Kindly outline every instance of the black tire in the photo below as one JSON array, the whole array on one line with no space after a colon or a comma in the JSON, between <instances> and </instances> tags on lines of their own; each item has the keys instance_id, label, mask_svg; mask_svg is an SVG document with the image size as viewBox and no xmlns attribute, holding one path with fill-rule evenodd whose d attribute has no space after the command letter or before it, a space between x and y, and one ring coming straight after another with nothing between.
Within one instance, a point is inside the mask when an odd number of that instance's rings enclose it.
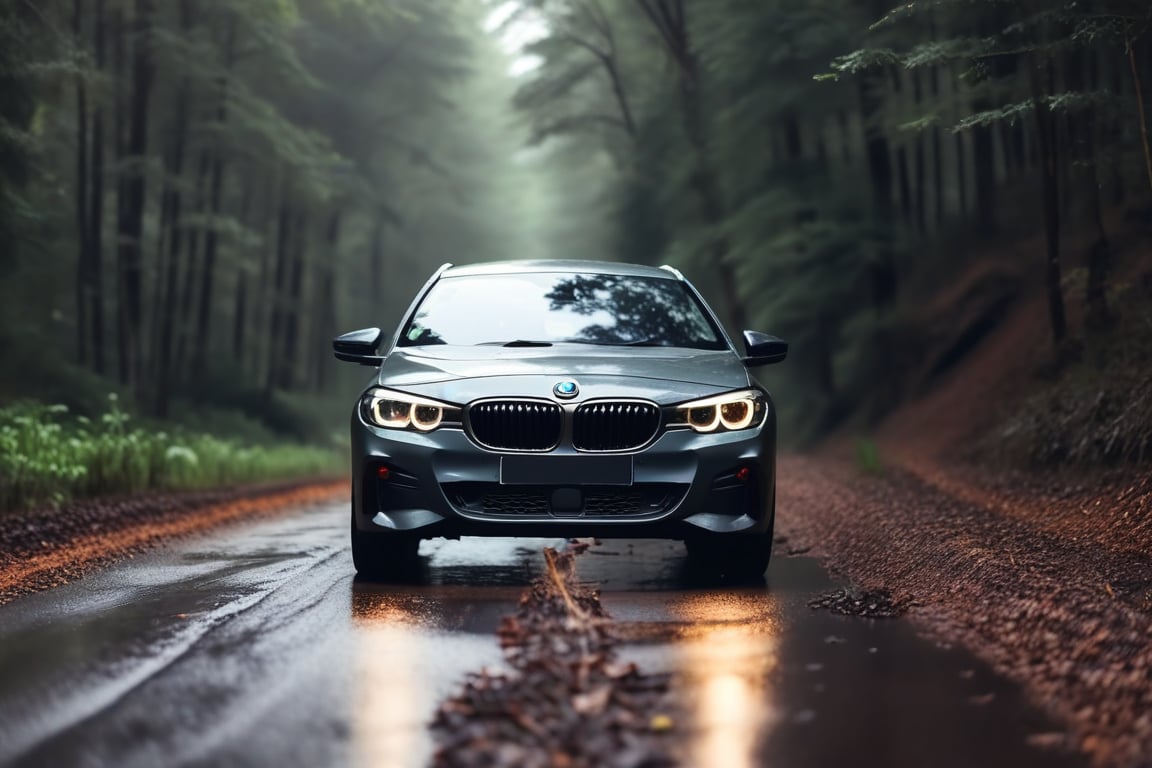
<instances>
[{"instance_id":1,"label":"black tire","mask_svg":"<svg viewBox=\"0 0 1152 768\"><path fill-rule=\"evenodd\" d=\"M406 573L412 569L418 562L419 537L405 534L393 534L369 533L358 530L353 520L351 527L351 541L354 566L358 574L369 579L385 579Z\"/></svg>"},{"instance_id":2,"label":"black tire","mask_svg":"<svg viewBox=\"0 0 1152 768\"><path fill-rule=\"evenodd\" d=\"M686 543L690 564L708 574L720 575L739 580L755 580L763 577L770 562L773 539L772 530L757 534L719 534L688 539Z\"/></svg>"}]
</instances>

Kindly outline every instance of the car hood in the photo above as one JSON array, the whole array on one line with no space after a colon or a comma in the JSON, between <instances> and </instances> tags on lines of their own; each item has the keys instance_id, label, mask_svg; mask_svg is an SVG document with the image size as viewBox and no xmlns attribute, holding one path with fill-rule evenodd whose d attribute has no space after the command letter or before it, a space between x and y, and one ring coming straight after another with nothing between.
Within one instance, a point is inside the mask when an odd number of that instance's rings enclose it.
<instances>
[{"instance_id":1,"label":"car hood","mask_svg":"<svg viewBox=\"0 0 1152 768\"><path fill-rule=\"evenodd\" d=\"M465 403L482 397L515 396L554 398L552 387L561 380L574 379L581 389L575 401L604 397L639 397L666 404L747 387L752 382L738 356L727 350L716 351L658 347L606 347L574 344L537 348L450 346L394 348L379 370L378 384L454 403Z\"/></svg>"}]
</instances>

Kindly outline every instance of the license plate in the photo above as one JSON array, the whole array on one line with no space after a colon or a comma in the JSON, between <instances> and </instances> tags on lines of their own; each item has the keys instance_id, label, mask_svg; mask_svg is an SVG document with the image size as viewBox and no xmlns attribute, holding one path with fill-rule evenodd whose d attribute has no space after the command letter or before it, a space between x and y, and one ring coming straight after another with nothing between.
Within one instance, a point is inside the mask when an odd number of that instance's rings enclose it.
<instances>
[{"instance_id":1,"label":"license plate","mask_svg":"<svg viewBox=\"0 0 1152 768\"><path fill-rule=\"evenodd\" d=\"M507 485L631 485L633 481L633 461L631 456L578 456L501 456L500 471L500 483Z\"/></svg>"}]
</instances>

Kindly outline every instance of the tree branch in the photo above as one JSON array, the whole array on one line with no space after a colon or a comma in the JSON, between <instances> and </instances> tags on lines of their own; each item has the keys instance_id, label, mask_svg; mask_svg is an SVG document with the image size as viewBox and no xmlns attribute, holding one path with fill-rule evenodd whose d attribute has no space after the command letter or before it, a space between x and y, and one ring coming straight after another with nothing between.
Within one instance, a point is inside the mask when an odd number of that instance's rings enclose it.
<instances>
[{"instance_id":1,"label":"tree branch","mask_svg":"<svg viewBox=\"0 0 1152 768\"><path fill-rule=\"evenodd\" d=\"M652 24L657 30L663 40L669 54L679 63L679 57L676 52L677 47L675 39L670 36L670 32L662 22L661 18L655 7L651 4L654 0L634 0L648 18Z\"/></svg>"}]
</instances>

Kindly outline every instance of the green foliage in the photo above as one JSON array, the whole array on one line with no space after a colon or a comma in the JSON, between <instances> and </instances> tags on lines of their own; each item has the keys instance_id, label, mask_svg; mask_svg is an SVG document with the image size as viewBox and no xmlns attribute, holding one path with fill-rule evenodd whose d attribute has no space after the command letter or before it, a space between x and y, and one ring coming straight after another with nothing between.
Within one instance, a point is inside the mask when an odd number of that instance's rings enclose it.
<instances>
[{"instance_id":1,"label":"green foliage","mask_svg":"<svg viewBox=\"0 0 1152 768\"><path fill-rule=\"evenodd\" d=\"M182 430L164 431L134 422L112 394L106 410L94 418L73 414L66 406L23 403L0 408L0 511L61 503L71 499L154 490L179 490L219 487L270 480L334 476L343 471L343 458L334 450L292 444L250 445L201 433Z\"/></svg>"},{"instance_id":2,"label":"green foliage","mask_svg":"<svg viewBox=\"0 0 1152 768\"><path fill-rule=\"evenodd\" d=\"M867 438L858 438L855 442L855 456L857 467L866 474L875 475L883 474L884 469L883 464L880 458L879 450L874 440Z\"/></svg>"}]
</instances>

